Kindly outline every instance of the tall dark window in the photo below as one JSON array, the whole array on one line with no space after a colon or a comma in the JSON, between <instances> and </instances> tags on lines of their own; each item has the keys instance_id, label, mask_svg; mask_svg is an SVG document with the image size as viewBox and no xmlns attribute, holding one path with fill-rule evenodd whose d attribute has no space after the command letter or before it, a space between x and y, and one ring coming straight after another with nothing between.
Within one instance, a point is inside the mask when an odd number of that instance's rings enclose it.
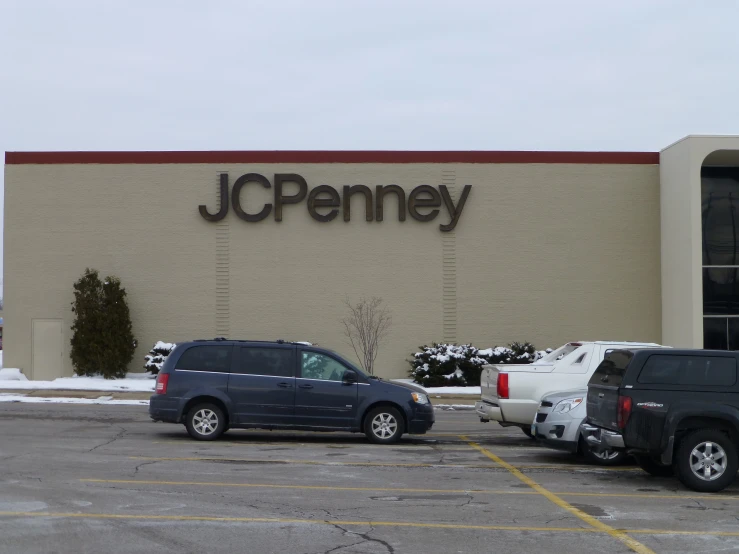
<instances>
[{"instance_id":1,"label":"tall dark window","mask_svg":"<svg viewBox=\"0 0 739 554\"><path fill-rule=\"evenodd\" d=\"M701 172L702 234L704 348L739 350L739 167L703 167Z\"/></svg>"}]
</instances>

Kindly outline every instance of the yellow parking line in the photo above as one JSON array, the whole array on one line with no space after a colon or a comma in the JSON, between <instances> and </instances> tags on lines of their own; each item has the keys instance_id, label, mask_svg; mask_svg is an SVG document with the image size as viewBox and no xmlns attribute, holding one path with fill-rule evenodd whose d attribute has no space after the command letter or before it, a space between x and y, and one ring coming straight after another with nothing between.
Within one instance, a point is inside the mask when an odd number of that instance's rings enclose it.
<instances>
[{"instance_id":1,"label":"yellow parking line","mask_svg":"<svg viewBox=\"0 0 739 554\"><path fill-rule=\"evenodd\" d=\"M437 489L415 488L371 487L351 487L329 486L301 485L265 484L255 483L198 482L142 480L104 479L80 479L81 482L98 483L149 485L199 486L230 487L257 488L292 489L339 491L357 491L423 493L448 493L465 494L469 493L480 494L519 494L536 495L536 492L462 489Z\"/></svg>"},{"instance_id":2,"label":"yellow parking line","mask_svg":"<svg viewBox=\"0 0 739 554\"><path fill-rule=\"evenodd\" d=\"M42 517L92 519L162 520L167 521L199 521L249 523L282 523L331 525L389 527L408 527L471 530L512 531L564 532L573 533L597 533L597 530L589 528L570 528L527 526L481 525L407 522L322 520L282 518L259 518L237 517L146 514L111 514L89 513L39 512L16 512L2 511L0 517Z\"/></svg>"},{"instance_id":3,"label":"yellow parking line","mask_svg":"<svg viewBox=\"0 0 739 554\"><path fill-rule=\"evenodd\" d=\"M129 456L129 459L135 459L157 461L192 461L215 462L232 462L276 464L317 465L340 466L396 467L425 468L449 468L472 469L489 469L493 470L502 469L499 465L485 464L420 463L388 462L354 462L310 460L269 460L249 458L241 458L201 456L167 457L145 456ZM613 471L642 471L637 468L621 468L590 466L578 466L562 464L557 466L533 465L517 466L521 470L545 469L563 471L588 471L592 472Z\"/></svg>"},{"instance_id":4,"label":"yellow parking line","mask_svg":"<svg viewBox=\"0 0 739 554\"><path fill-rule=\"evenodd\" d=\"M357 526L426 528L435 529L498 531L542 532L611 534L604 530L593 527L558 527L457 524L388 521L320 520L314 519L238 517L147 514L70 513L66 512L24 512L0 511L0 517L7 518L21 517L36 518L101 519L127 520L194 521L229 523L266 523ZM720 536L739 537L739 532L721 531L695 531L652 529L637 529L631 530L623 529L617 531L622 534L710 536ZM643 545L641 552L653 552ZM642 544L629 537L625 537L637 545Z\"/></svg>"},{"instance_id":5,"label":"yellow parking line","mask_svg":"<svg viewBox=\"0 0 739 554\"><path fill-rule=\"evenodd\" d=\"M90 483L98 483L148 485L234 487L239 488L263 488L308 490L386 492L457 494L529 495L539 495L536 491L483 489L439 489L417 488L383 487L357 487L273 484L269 483L244 483L144 480L108 479L86 478L79 481ZM554 493L560 496L593 497L637 498L650 499L689 500L717 501L722 500L739 500L739 496L726 496L718 494L693 495L663 494L595 493L575 492L562 491Z\"/></svg>"},{"instance_id":6,"label":"yellow parking line","mask_svg":"<svg viewBox=\"0 0 739 554\"><path fill-rule=\"evenodd\" d=\"M456 464L412 463L374 462L341 462L309 460L270 460L235 458L203 457L161 457L129 456L130 459L136 459L158 461L204 461L227 462L261 463L266 464L291 464L314 465L343 466L399 467L438 468L444 467L457 468L480 468L497 469L497 466L489 464L476 466Z\"/></svg>"},{"instance_id":7,"label":"yellow parking line","mask_svg":"<svg viewBox=\"0 0 739 554\"><path fill-rule=\"evenodd\" d=\"M636 529L625 531L631 534L658 535L676 535L699 536L703 535L706 536L718 536L739 537L739 532L723 531L694 531L651 529Z\"/></svg>"},{"instance_id":8,"label":"yellow parking line","mask_svg":"<svg viewBox=\"0 0 739 554\"><path fill-rule=\"evenodd\" d=\"M513 466L486 449L471 441L466 436L460 436L461 439L466 440L471 447L477 450L506 469L521 481L526 484L556 505L574 515L595 529L604 533L618 540L627 546L632 550L640 554L654 554L653 551L641 543L630 537L622 530L615 529L598 520L592 516L573 506L545 488Z\"/></svg>"},{"instance_id":9,"label":"yellow parking line","mask_svg":"<svg viewBox=\"0 0 739 554\"><path fill-rule=\"evenodd\" d=\"M613 472L611 471L632 472L641 472L641 468L627 467L607 467L594 465L590 466L567 464L564 463L556 466L550 465L529 465L513 466L520 470L543 469L553 470L582 471L600 472L604 471Z\"/></svg>"}]
</instances>

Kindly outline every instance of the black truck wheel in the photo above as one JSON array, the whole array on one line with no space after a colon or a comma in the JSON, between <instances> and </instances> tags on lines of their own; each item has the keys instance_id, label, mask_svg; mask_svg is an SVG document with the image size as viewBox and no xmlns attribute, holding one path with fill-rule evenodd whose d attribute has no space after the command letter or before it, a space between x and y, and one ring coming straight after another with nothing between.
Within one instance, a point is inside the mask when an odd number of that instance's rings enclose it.
<instances>
[{"instance_id":1,"label":"black truck wheel","mask_svg":"<svg viewBox=\"0 0 739 554\"><path fill-rule=\"evenodd\" d=\"M673 467L669 465L665 465L651 457L643 455L635 455L634 457L639 467L650 475L657 477L672 477L674 474Z\"/></svg>"},{"instance_id":2,"label":"black truck wheel","mask_svg":"<svg viewBox=\"0 0 739 554\"><path fill-rule=\"evenodd\" d=\"M680 481L687 487L699 492L717 492L724 489L732 483L736 477L739 466L737 447L728 435L720 431L712 429L700 429L691 432L681 440L676 454L675 465L677 475Z\"/></svg>"},{"instance_id":3,"label":"black truck wheel","mask_svg":"<svg viewBox=\"0 0 739 554\"><path fill-rule=\"evenodd\" d=\"M624 451L610 450L594 450L581 436L580 441L579 449L585 459L590 463L603 466L614 466L623 464L628 459L629 455Z\"/></svg>"}]
</instances>

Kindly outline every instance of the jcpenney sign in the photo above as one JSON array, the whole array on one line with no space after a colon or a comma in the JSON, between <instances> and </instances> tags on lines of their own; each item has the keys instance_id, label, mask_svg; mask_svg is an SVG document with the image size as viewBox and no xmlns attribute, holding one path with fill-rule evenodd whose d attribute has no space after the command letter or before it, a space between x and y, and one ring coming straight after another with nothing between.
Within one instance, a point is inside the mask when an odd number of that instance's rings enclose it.
<instances>
[{"instance_id":1,"label":"jcpenney sign","mask_svg":"<svg viewBox=\"0 0 739 554\"><path fill-rule=\"evenodd\" d=\"M229 202L229 175L223 172L220 176L220 210L216 213L210 213L205 205L199 205L200 216L209 221L219 221L226 217L230 205L237 216L246 222L260 222L274 213L274 221L282 221L284 206L306 202L307 210L312 218L320 222L329 222L336 218L341 207L344 221L351 221L351 199L355 194L364 197L365 220L381 222L384 218L384 201L387 195L394 195L397 200L399 221L405 221L407 212L413 219L423 222L431 221L439 217L443 205L447 222L439 225L440 231L447 232L453 230L458 222L471 189L471 185L465 185L456 205L451 197L446 186L442 185L437 188L427 185L417 186L407 194L399 185L377 185L374 191L366 185L343 185L341 196L335 187L320 184L309 191L307 181L299 174L274 174L273 184L263 175L256 173L243 174L235 180L231 189ZM274 203L266 203L258 213L247 213L242 207L242 199L247 192L246 185L274 189ZM282 186L286 183L298 184L298 193L290 195L284 194Z\"/></svg>"}]
</instances>

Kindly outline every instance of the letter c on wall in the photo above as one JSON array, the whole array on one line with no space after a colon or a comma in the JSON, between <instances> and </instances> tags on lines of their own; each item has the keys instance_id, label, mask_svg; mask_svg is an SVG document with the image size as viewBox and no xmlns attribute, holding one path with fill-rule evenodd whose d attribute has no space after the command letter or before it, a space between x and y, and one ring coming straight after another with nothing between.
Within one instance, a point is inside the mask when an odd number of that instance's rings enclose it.
<instances>
[{"instance_id":1,"label":"letter c on wall","mask_svg":"<svg viewBox=\"0 0 739 554\"><path fill-rule=\"evenodd\" d=\"M241 190L248 182L255 182L261 184L264 188L271 189L270 181L260 174L254 173L247 173L238 178L235 182L233 186L231 198L231 203L234 211L239 218L248 222L257 222L265 219L270 213L272 209L272 204L268 203L264 205L263 209L257 214L249 214L242 209L240 201Z\"/></svg>"}]
</instances>

